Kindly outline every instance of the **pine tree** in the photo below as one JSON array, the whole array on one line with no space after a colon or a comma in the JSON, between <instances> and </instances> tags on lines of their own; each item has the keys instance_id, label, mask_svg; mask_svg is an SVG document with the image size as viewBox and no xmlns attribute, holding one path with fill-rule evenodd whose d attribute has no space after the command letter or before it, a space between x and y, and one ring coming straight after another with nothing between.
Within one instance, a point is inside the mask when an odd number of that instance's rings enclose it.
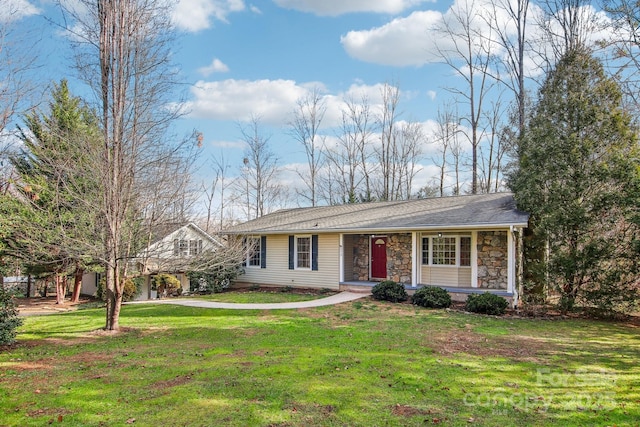
<instances>
[{"instance_id":1,"label":"pine tree","mask_svg":"<svg viewBox=\"0 0 640 427\"><path fill-rule=\"evenodd\" d=\"M98 180L93 169L94 158L99 140L99 130L95 116L82 102L80 98L71 96L67 83L64 79L59 85L55 85L46 114L33 112L25 116L26 127L19 130L24 146L21 155L12 159L17 175L15 190L2 200L3 229L11 231L5 239L9 253L23 262L30 273L54 277L57 287L58 304L63 302L68 277L73 274L76 280L74 291L75 299L79 294L81 272L91 260L92 250L99 238L96 232L98 222L96 216L85 201L100 197Z\"/></svg>"},{"instance_id":2,"label":"pine tree","mask_svg":"<svg viewBox=\"0 0 640 427\"><path fill-rule=\"evenodd\" d=\"M637 290L639 235L640 180L638 170L639 149L636 131L632 126L629 114L623 110L621 90L614 80L606 76L602 65L586 48L579 47L566 53L544 82L517 151L518 163L510 178L510 186L514 192L519 208L531 213L530 226L533 236L525 245L526 268L534 283L546 285L548 290L559 292L561 308L565 311L579 303L605 310L628 309L637 301Z\"/></svg>"}]
</instances>

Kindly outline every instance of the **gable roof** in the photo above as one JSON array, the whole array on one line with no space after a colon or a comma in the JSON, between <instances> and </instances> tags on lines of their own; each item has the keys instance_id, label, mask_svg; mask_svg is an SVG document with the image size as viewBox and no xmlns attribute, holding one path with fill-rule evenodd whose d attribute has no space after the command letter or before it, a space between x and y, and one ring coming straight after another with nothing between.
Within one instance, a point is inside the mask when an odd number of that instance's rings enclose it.
<instances>
[{"instance_id":1,"label":"gable roof","mask_svg":"<svg viewBox=\"0 0 640 427\"><path fill-rule=\"evenodd\" d=\"M197 234L201 235L204 239L208 240L214 244L219 246L223 246L217 239L209 234L192 222L188 223L177 223L161 224L153 227L149 247L150 248L156 245L166 239L172 239L179 236L183 230L190 229L194 230Z\"/></svg>"},{"instance_id":2,"label":"gable roof","mask_svg":"<svg viewBox=\"0 0 640 427\"><path fill-rule=\"evenodd\" d=\"M379 202L281 210L230 228L226 231L231 234L242 234L253 233L260 234L295 233L307 232L311 233L326 232L357 232L442 229L449 228L486 228L494 226L527 226L529 215L516 209L512 193L492 193L486 194L385 202Z\"/></svg>"}]
</instances>

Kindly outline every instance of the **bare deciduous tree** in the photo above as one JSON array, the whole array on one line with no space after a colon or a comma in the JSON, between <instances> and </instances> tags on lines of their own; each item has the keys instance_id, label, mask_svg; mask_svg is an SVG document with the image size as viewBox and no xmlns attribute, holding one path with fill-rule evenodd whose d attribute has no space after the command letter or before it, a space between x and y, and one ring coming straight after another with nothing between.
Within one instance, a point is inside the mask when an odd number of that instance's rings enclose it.
<instances>
[{"instance_id":1,"label":"bare deciduous tree","mask_svg":"<svg viewBox=\"0 0 640 427\"><path fill-rule=\"evenodd\" d=\"M436 47L442 60L466 83L460 87L448 88L457 98L465 100L469 113L464 118L469 122L470 134L466 134L471 144L471 160L472 178L471 191L474 195L479 191L478 180L478 154L481 137L481 121L484 102L494 82L494 78L491 74L491 65L494 60L493 49L492 28L484 25L484 21L478 13L478 6L472 0L455 3L446 16L439 31L443 35L443 39L439 41Z\"/></svg>"},{"instance_id":2,"label":"bare deciduous tree","mask_svg":"<svg viewBox=\"0 0 640 427\"><path fill-rule=\"evenodd\" d=\"M398 145L397 166L398 176L395 191L395 198L406 200L412 198L412 193L413 181L416 175L421 169L419 162L422 158L422 150L425 140L422 124L418 122L406 122L402 124L400 134L400 144Z\"/></svg>"},{"instance_id":3,"label":"bare deciduous tree","mask_svg":"<svg viewBox=\"0 0 640 427\"><path fill-rule=\"evenodd\" d=\"M8 4L3 4L0 13L0 65L0 116L0 154L3 146L2 137L4 132L18 113L25 111L29 108L36 88L30 77L30 73L37 68L38 40L34 36L33 30L28 28L19 21L25 16L19 2L8 2Z\"/></svg>"},{"instance_id":4,"label":"bare deciduous tree","mask_svg":"<svg viewBox=\"0 0 640 427\"><path fill-rule=\"evenodd\" d=\"M143 205L149 204L145 194L149 176L166 168L167 164L187 170L188 165L171 159L181 158L185 145L179 143L173 146L167 143L167 128L178 115L177 109L166 108L175 90L175 69L170 62L170 50L174 39L169 3L164 1L140 0L81 0L75 3L66 3L64 9L72 23L67 30L74 33L77 63L80 74L94 90L98 100L103 142L96 170L101 181L104 195L98 208L103 220L103 242L101 258L105 265L106 287L106 330L118 330L124 282L127 275L128 261L135 255L136 247L140 242L139 216L144 209L139 202L146 199ZM154 207L152 218L158 218Z\"/></svg>"},{"instance_id":5,"label":"bare deciduous tree","mask_svg":"<svg viewBox=\"0 0 640 427\"><path fill-rule=\"evenodd\" d=\"M318 88L314 88L311 92L297 101L296 109L293 112L293 119L289 124L291 136L304 147L307 160L308 169L306 173L298 172L304 184L307 191L302 191L299 195L308 200L312 206L316 206L318 200L317 189L318 174L324 162L324 154L322 150L324 138L319 134L319 130L326 111L326 106L324 101Z\"/></svg>"},{"instance_id":6,"label":"bare deciduous tree","mask_svg":"<svg viewBox=\"0 0 640 427\"><path fill-rule=\"evenodd\" d=\"M610 62L616 69L615 75L619 80L625 96L625 103L633 110L636 117L640 117L640 28L638 24L640 20L640 3L630 0L603 0L604 7L611 18L611 32L614 36L610 39L600 41L608 47L612 55Z\"/></svg>"},{"instance_id":7,"label":"bare deciduous tree","mask_svg":"<svg viewBox=\"0 0 640 427\"><path fill-rule=\"evenodd\" d=\"M213 231L214 214L217 218L218 223L217 230L220 231L225 228L225 216L227 205L227 191L232 181L227 177L227 171L231 166L226 160L222 152L218 157L213 157L211 161L211 170L213 174L209 184L202 183L201 187L205 197L205 209L207 214L205 226L205 231L209 232ZM219 200L219 205L216 211L214 207L214 200Z\"/></svg>"},{"instance_id":8,"label":"bare deciduous tree","mask_svg":"<svg viewBox=\"0 0 640 427\"><path fill-rule=\"evenodd\" d=\"M496 0L492 5L491 14L485 16L486 21L494 29L493 33L504 51L500 61L505 71L498 78L514 95L516 100L519 135L521 137L524 131L525 123L525 117L526 89L525 84L526 72L525 68L527 48L527 27L529 12L529 0Z\"/></svg>"},{"instance_id":9,"label":"bare deciduous tree","mask_svg":"<svg viewBox=\"0 0 640 427\"><path fill-rule=\"evenodd\" d=\"M237 191L245 196L246 204L246 214L247 220L254 219L270 212L283 195L284 190L278 180L279 171L278 164L278 159L269 146L269 137L265 137L260 130L260 119L253 116L248 124L239 126L243 141L247 146L241 170L242 179L237 182Z\"/></svg>"},{"instance_id":10,"label":"bare deciduous tree","mask_svg":"<svg viewBox=\"0 0 640 427\"><path fill-rule=\"evenodd\" d=\"M498 192L503 184L504 157L506 153L505 140L501 137L502 123L501 119L504 113L500 98L491 102L491 109L485 110L487 128L484 133L485 136L484 141L480 148L480 190L485 193Z\"/></svg>"},{"instance_id":11,"label":"bare deciduous tree","mask_svg":"<svg viewBox=\"0 0 640 427\"><path fill-rule=\"evenodd\" d=\"M546 50L550 48L551 52L546 51L541 56L548 72L567 52L572 51L582 46L588 46L592 35L605 25L591 7L591 0L544 0L539 3L543 13L538 17L538 24L543 31L543 37L541 41Z\"/></svg>"},{"instance_id":12,"label":"bare deciduous tree","mask_svg":"<svg viewBox=\"0 0 640 427\"><path fill-rule=\"evenodd\" d=\"M458 117L451 105L447 104L439 108L436 121L435 142L437 145L436 151L437 157L430 158L438 168L439 172L437 179L437 184L439 191L439 196L442 197L445 195L445 184L449 163L449 159L458 130Z\"/></svg>"},{"instance_id":13,"label":"bare deciduous tree","mask_svg":"<svg viewBox=\"0 0 640 427\"><path fill-rule=\"evenodd\" d=\"M393 195L397 173L397 164L394 157L397 151L397 146L398 130L396 127L399 113L398 108L400 97L400 92L399 87L386 83L381 90L382 102L382 110L379 115L378 120L378 124L380 132L380 143L376 149L377 158L380 169L380 173L381 187L378 192L378 198L385 201L394 199Z\"/></svg>"},{"instance_id":14,"label":"bare deciduous tree","mask_svg":"<svg viewBox=\"0 0 640 427\"><path fill-rule=\"evenodd\" d=\"M339 194L334 194L328 184L323 186L325 197L330 204L349 203L354 203L360 199L370 200L372 193L369 166L371 154L370 150L372 134L372 117L368 99L364 96L357 102L353 99L347 99L342 113L342 119L336 146L326 150L329 173L327 178L339 182Z\"/></svg>"}]
</instances>

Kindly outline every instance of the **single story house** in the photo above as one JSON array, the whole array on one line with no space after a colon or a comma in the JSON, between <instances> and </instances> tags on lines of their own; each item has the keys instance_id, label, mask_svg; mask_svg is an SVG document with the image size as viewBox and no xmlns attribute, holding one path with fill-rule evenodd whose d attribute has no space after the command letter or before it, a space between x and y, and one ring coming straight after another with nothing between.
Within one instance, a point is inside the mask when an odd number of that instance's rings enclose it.
<instances>
[{"instance_id":1,"label":"single story house","mask_svg":"<svg viewBox=\"0 0 640 427\"><path fill-rule=\"evenodd\" d=\"M190 288L190 281L187 272L193 260L207 251L214 251L223 246L220 242L193 223L185 224L171 224L155 227L148 237L149 244L131 260L130 274L138 274L145 278L136 300L143 300L154 299L158 297L153 281L154 276L161 273L168 273L173 275L180 281L183 292L188 292ZM83 276L83 293L95 295L101 275L96 273L88 273Z\"/></svg>"},{"instance_id":2,"label":"single story house","mask_svg":"<svg viewBox=\"0 0 640 427\"><path fill-rule=\"evenodd\" d=\"M377 281L392 280L402 283L410 290L425 286L439 286L449 291L454 299L465 300L469 293L491 292L505 297L515 305L518 300L518 279L521 262L521 240L529 215L516 209L513 195L509 193L486 194L303 208L281 210L230 228L227 233L241 236L249 242L244 273L236 279L236 285L262 285L353 290L371 288Z\"/></svg>"}]
</instances>

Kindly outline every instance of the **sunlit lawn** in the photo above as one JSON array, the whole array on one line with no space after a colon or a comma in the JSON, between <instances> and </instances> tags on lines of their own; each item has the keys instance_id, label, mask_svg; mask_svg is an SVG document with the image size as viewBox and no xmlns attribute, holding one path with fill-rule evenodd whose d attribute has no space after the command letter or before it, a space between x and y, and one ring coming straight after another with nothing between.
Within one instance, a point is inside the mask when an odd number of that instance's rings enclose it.
<instances>
[{"instance_id":1,"label":"sunlit lawn","mask_svg":"<svg viewBox=\"0 0 640 427\"><path fill-rule=\"evenodd\" d=\"M157 426L403 426L422 425L469 426L533 426L637 425L640 415L640 338L634 325L582 320L535 320L489 317L364 300L341 305L304 310L250 311L208 309L161 305L124 306L121 321L125 331L111 337L98 329L104 325L104 310L90 309L65 314L26 318L19 335L19 346L0 352L0 425L21 426L29 425L108 426L128 425Z\"/></svg>"},{"instance_id":2,"label":"sunlit lawn","mask_svg":"<svg viewBox=\"0 0 640 427\"><path fill-rule=\"evenodd\" d=\"M295 302L312 300L326 297L331 294L326 294L307 292L288 292L280 290L265 290L258 292L227 292L204 295L195 295L183 297L187 299L199 299L211 301L230 303L276 303Z\"/></svg>"}]
</instances>

